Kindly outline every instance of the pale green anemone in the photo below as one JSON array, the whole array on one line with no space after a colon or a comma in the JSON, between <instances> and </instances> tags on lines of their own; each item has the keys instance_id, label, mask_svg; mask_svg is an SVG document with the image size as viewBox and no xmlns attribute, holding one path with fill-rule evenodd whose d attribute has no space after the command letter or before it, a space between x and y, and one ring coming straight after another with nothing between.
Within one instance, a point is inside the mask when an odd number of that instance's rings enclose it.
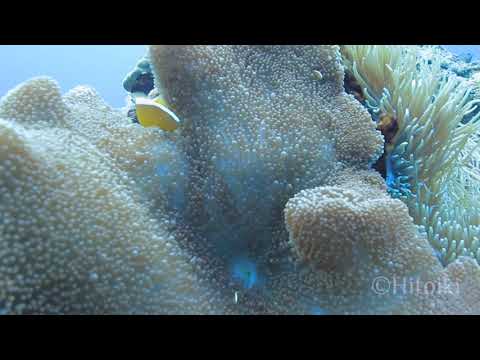
<instances>
[{"instance_id":1,"label":"pale green anemone","mask_svg":"<svg viewBox=\"0 0 480 360\"><path fill-rule=\"evenodd\" d=\"M473 88L472 84L443 70L439 51L433 47L401 46L352 45L342 47L345 66L362 88L365 104L373 115L387 115L396 120L398 127L396 134L385 148L387 182L391 194L405 202L416 224L422 226L431 244L444 264L448 264L461 255L468 255L480 261L479 241L480 237L480 171L479 166L480 154L478 148L479 114L465 122L465 117L475 111L478 100L471 100L469 95Z\"/></svg>"}]
</instances>

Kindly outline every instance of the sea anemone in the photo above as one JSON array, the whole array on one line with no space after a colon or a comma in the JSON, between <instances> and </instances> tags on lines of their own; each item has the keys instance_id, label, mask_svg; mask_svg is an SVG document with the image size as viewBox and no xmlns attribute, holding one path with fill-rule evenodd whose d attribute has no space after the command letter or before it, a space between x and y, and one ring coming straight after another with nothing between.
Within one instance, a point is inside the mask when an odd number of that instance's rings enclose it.
<instances>
[{"instance_id":1,"label":"sea anemone","mask_svg":"<svg viewBox=\"0 0 480 360\"><path fill-rule=\"evenodd\" d=\"M354 45L341 47L347 69L363 89L365 104L376 120L386 115L396 120L396 134L386 141L384 158L387 182L390 194L405 201L416 224L422 226L431 244L444 264L448 264L461 255L468 255L480 261L479 239L480 219L478 212L480 205L480 179L478 143L479 114L464 120L476 110L476 105L480 100L471 99L472 84L442 69L440 51L434 47Z\"/></svg>"}]
</instances>

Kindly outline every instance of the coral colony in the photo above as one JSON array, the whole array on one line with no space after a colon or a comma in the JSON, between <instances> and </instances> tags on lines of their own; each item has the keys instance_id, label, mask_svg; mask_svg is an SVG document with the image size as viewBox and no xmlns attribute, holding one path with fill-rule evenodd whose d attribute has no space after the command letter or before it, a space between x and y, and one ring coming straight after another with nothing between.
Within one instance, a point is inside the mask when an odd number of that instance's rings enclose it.
<instances>
[{"instance_id":1,"label":"coral colony","mask_svg":"<svg viewBox=\"0 0 480 360\"><path fill-rule=\"evenodd\" d=\"M6 94L0 102L0 312L10 314L480 314L480 179L478 141L477 83L448 69L441 48L410 46L159 46L149 46L149 51L123 83L131 94L126 109L113 109L91 88L79 85L62 96L57 82L44 76L26 81Z\"/></svg>"}]
</instances>

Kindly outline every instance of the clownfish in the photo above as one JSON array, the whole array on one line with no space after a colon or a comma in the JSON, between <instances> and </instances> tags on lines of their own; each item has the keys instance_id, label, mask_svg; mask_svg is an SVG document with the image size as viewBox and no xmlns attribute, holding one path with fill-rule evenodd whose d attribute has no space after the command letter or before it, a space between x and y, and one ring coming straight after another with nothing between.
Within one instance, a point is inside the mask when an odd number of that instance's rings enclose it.
<instances>
[{"instance_id":1,"label":"clownfish","mask_svg":"<svg viewBox=\"0 0 480 360\"><path fill-rule=\"evenodd\" d=\"M174 131L180 126L181 122L179 118L168 108L165 100L159 97L153 100L145 97L137 97L135 101L136 105L136 115L140 124L145 127L157 127L166 131Z\"/></svg>"}]
</instances>

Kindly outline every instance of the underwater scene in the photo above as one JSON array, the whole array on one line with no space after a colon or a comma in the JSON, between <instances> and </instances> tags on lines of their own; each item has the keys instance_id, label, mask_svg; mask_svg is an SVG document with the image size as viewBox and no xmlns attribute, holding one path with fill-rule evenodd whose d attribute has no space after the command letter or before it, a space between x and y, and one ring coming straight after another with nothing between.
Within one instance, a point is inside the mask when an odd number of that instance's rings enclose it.
<instances>
[{"instance_id":1,"label":"underwater scene","mask_svg":"<svg viewBox=\"0 0 480 360\"><path fill-rule=\"evenodd\" d=\"M0 45L0 256L0 314L275 315L303 315L480 314L480 45L152 45L148 46L88 45Z\"/></svg>"}]
</instances>

